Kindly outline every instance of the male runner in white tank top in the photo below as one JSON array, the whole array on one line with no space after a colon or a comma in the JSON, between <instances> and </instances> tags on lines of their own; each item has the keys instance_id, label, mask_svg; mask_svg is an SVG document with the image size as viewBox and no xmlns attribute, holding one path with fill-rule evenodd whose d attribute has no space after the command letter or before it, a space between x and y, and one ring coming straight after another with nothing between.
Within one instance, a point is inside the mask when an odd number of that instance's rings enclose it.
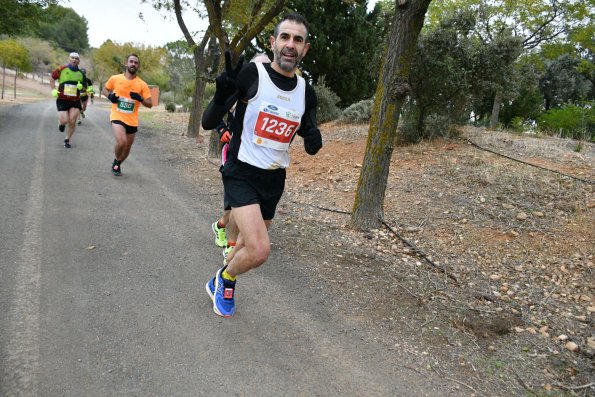
<instances>
[{"instance_id":1,"label":"male runner in white tank top","mask_svg":"<svg viewBox=\"0 0 595 397\"><path fill-rule=\"evenodd\" d=\"M214 129L230 107L237 101L234 119L231 126L232 134L227 160L222 170L225 198L232 208L232 213L240 232L233 257L206 285L206 289L213 302L214 313L224 317L231 317L235 311L234 295L237 276L261 265L267 260L270 253L270 242L267 228L274 216L277 205L283 193L287 166L290 162L288 149L296 134L302 136L307 154L315 155L322 146L322 138L316 123L317 98L313 87L295 73L296 67L309 50L308 33L305 19L300 14L290 13L282 18L270 39L274 59L271 64L249 63L242 67L243 61L241 56L236 68L232 70L230 54L226 52L226 71L216 78L216 93L203 115L202 124L204 129Z\"/></svg>"}]
</instances>

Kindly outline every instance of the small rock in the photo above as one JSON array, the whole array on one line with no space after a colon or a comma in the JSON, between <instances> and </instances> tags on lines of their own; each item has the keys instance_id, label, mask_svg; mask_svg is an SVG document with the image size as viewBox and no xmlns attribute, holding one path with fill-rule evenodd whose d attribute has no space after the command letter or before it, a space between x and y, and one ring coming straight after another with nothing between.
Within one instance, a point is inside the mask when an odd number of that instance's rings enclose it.
<instances>
[{"instance_id":1,"label":"small rock","mask_svg":"<svg viewBox=\"0 0 595 397\"><path fill-rule=\"evenodd\" d=\"M503 207L507 209L513 209L514 207L513 205L506 203L502 204Z\"/></svg>"},{"instance_id":2,"label":"small rock","mask_svg":"<svg viewBox=\"0 0 595 397\"><path fill-rule=\"evenodd\" d=\"M570 351L574 352L578 352L580 350L579 346L575 343L571 341L565 344L565 348Z\"/></svg>"},{"instance_id":3,"label":"small rock","mask_svg":"<svg viewBox=\"0 0 595 397\"><path fill-rule=\"evenodd\" d=\"M595 351L595 337L588 337L587 340L587 345L590 349L594 349Z\"/></svg>"},{"instance_id":4,"label":"small rock","mask_svg":"<svg viewBox=\"0 0 595 397\"><path fill-rule=\"evenodd\" d=\"M536 217L542 218L546 215L542 212L538 211L535 211L531 214Z\"/></svg>"},{"instance_id":5,"label":"small rock","mask_svg":"<svg viewBox=\"0 0 595 397\"><path fill-rule=\"evenodd\" d=\"M562 334L558 336L557 339L561 341L564 341L568 339L568 336L564 334Z\"/></svg>"},{"instance_id":6,"label":"small rock","mask_svg":"<svg viewBox=\"0 0 595 397\"><path fill-rule=\"evenodd\" d=\"M523 212L521 212L517 214L516 217L517 220L526 220L528 217L528 215Z\"/></svg>"},{"instance_id":7,"label":"small rock","mask_svg":"<svg viewBox=\"0 0 595 397\"><path fill-rule=\"evenodd\" d=\"M519 233L514 230L510 230L512 231L509 231L509 234L514 237L518 237L519 235Z\"/></svg>"},{"instance_id":8,"label":"small rock","mask_svg":"<svg viewBox=\"0 0 595 397\"><path fill-rule=\"evenodd\" d=\"M501 276L497 274L493 274L488 277L493 281L495 281L500 280Z\"/></svg>"},{"instance_id":9,"label":"small rock","mask_svg":"<svg viewBox=\"0 0 595 397\"><path fill-rule=\"evenodd\" d=\"M589 306L591 307L587 307L587 309L590 313L594 313L595 311L595 306Z\"/></svg>"}]
</instances>

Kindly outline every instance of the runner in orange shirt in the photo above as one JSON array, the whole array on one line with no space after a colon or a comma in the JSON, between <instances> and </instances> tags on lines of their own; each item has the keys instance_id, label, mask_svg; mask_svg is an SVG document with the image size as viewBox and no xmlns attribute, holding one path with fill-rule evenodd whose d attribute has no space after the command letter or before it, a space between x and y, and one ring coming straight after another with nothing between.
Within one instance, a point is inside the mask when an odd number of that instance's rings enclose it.
<instances>
[{"instance_id":1,"label":"runner in orange shirt","mask_svg":"<svg viewBox=\"0 0 595 397\"><path fill-rule=\"evenodd\" d=\"M103 87L102 92L113 104L111 110L110 119L115 137L116 141L115 148L115 157L111 168L114 175L121 176L121 163L125 161L129 154L138 128L138 111L141 103L146 107L151 108L153 105L150 90L148 86L141 78L136 75L140 67L140 61L138 55L131 54L126 58L125 73L111 76Z\"/></svg>"}]
</instances>

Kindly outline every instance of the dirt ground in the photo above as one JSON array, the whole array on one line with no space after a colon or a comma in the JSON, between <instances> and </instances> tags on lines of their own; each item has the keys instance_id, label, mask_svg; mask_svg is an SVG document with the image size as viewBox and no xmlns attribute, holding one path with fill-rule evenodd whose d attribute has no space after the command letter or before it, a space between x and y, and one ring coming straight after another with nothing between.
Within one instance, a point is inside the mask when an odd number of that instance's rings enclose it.
<instances>
[{"instance_id":1,"label":"dirt ground","mask_svg":"<svg viewBox=\"0 0 595 397\"><path fill-rule=\"evenodd\" d=\"M331 123L321 126L325 145L317 156L306 155L299 137L293 145L286 189L271 231L292 245L274 246L272 256L313 258L300 272L317 281L317 293L333 302L337 311L356 327L367 330L370 339L396 354L419 356L420 366L408 369L420 373L436 372L451 382L458 395L493 396L595 396L595 279L594 274L595 208L595 144L555 138L465 128L459 137L394 148L384 204L384 227L362 233L349 228L351 212L366 145L367 125L343 125ZM188 114L166 113L162 107L142 112L143 137L159 151L161 160L178 170L188 182L204 186L205 196L217 203L222 199L218 160L206 157L207 132L202 132L201 142L184 136ZM49 87L39 90L39 81L20 80L24 90L49 96Z\"/></svg>"}]
</instances>

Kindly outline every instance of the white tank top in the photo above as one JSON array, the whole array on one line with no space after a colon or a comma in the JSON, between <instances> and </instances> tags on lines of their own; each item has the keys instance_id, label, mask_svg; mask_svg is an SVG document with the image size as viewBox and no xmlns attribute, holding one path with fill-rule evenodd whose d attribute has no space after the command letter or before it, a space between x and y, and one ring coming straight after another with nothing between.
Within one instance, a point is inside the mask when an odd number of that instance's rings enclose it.
<instances>
[{"instance_id":1,"label":"white tank top","mask_svg":"<svg viewBox=\"0 0 595 397\"><path fill-rule=\"evenodd\" d=\"M255 96L248 102L244 117L240 148L238 154L238 159L261 169L269 169L288 168L290 161L288 151L292 138L300 126L301 119L305 111L305 81L301 76L297 76L297 86L291 91L280 90L272 81L262 63L256 63L258 74L258 90Z\"/></svg>"}]
</instances>

